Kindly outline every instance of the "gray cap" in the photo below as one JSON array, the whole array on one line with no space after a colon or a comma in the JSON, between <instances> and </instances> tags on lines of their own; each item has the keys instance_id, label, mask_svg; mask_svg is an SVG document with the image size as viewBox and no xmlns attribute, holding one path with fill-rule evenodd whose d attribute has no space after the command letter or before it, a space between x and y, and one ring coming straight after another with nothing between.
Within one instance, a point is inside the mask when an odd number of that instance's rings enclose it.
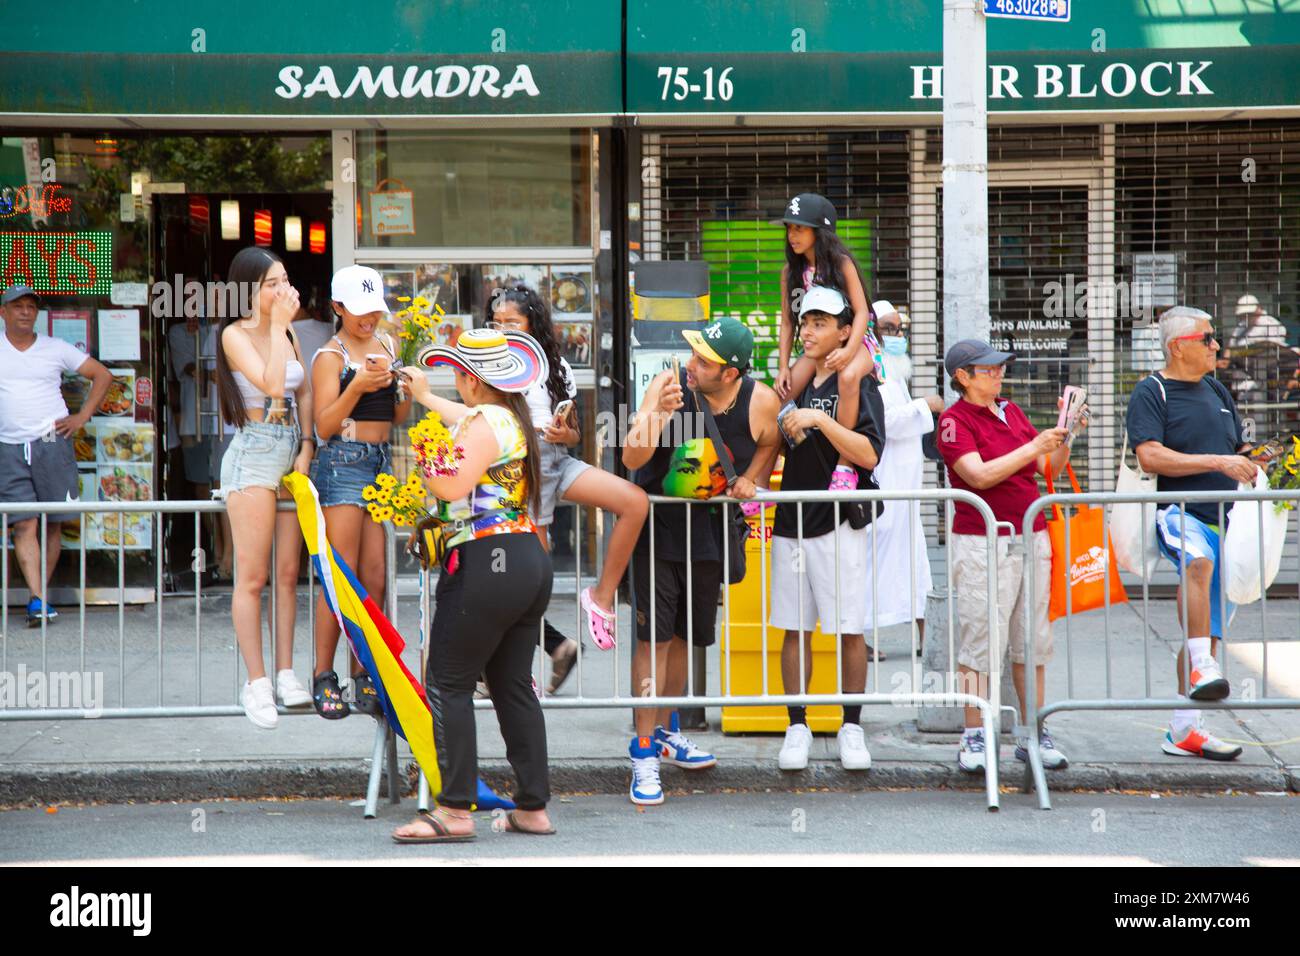
<instances>
[{"instance_id":1,"label":"gray cap","mask_svg":"<svg viewBox=\"0 0 1300 956\"><path fill-rule=\"evenodd\" d=\"M986 342L975 339L966 339L956 343L947 350L944 362L947 373L952 377L957 369L974 365L1002 365L1015 359L1014 353L996 351Z\"/></svg>"},{"instance_id":2,"label":"gray cap","mask_svg":"<svg viewBox=\"0 0 1300 956\"><path fill-rule=\"evenodd\" d=\"M24 297L30 296L36 299L39 305L41 301L39 295L31 287L24 285L16 285L7 289L0 298L0 305L7 305Z\"/></svg>"}]
</instances>

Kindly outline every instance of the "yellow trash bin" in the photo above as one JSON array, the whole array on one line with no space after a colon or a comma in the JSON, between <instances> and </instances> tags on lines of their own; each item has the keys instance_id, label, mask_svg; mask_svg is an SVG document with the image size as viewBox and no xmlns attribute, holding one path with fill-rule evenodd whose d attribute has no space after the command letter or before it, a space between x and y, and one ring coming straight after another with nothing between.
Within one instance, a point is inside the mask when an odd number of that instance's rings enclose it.
<instances>
[{"instance_id":1,"label":"yellow trash bin","mask_svg":"<svg viewBox=\"0 0 1300 956\"><path fill-rule=\"evenodd\" d=\"M766 601L770 616L770 590L771 586L770 541L775 513L774 506L765 509L766 539L760 532L759 515L748 518L752 531L746 542L746 576L739 584L730 586L718 627L722 656L722 694L729 696L762 695L764 686L763 669L766 656L768 694L784 694L780 667L784 630L768 626L765 653L762 638L763 606ZM723 706L722 727L724 733L766 732L783 734L788 726L788 714L784 706ZM823 634L819 628L812 637L813 674L808 693L835 694L837 669L836 636ZM813 732L837 732L842 722L842 708L836 704L808 707L807 724ZM773 475L773 490L779 489L779 476Z\"/></svg>"}]
</instances>

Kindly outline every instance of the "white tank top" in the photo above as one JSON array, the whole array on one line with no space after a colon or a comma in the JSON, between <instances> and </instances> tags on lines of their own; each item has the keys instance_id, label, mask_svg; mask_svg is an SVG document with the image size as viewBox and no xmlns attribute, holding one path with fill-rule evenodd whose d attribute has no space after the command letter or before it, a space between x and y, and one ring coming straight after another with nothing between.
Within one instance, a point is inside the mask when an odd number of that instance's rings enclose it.
<instances>
[{"instance_id":1,"label":"white tank top","mask_svg":"<svg viewBox=\"0 0 1300 956\"><path fill-rule=\"evenodd\" d=\"M268 396L249 381L245 375L237 370L233 370L232 376L241 394L245 407L262 407ZM300 362L295 358L288 361L286 365L285 384L284 388L286 393L294 392L301 386L305 378L305 372Z\"/></svg>"}]
</instances>

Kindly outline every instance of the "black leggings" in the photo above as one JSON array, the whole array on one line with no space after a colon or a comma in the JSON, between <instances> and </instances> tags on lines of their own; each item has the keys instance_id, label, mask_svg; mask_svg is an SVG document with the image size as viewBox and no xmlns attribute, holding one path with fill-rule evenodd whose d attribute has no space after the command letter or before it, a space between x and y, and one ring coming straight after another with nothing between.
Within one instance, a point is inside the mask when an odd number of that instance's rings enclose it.
<instances>
[{"instance_id":1,"label":"black leggings","mask_svg":"<svg viewBox=\"0 0 1300 956\"><path fill-rule=\"evenodd\" d=\"M432 715L442 787L438 802L450 808L471 809L476 797L477 757L473 693L480 674L485 674L518 787L514 799L520 810L544 809L549 797L546 733L542 710L532 687L531 670L540 621L548 605L552 587L552 564L535 534L511 533L474 540L459 546L459 566L454 574L441 573L435 593L436 607L429 634L426 691Z\"/></svg>"}]
</instances>

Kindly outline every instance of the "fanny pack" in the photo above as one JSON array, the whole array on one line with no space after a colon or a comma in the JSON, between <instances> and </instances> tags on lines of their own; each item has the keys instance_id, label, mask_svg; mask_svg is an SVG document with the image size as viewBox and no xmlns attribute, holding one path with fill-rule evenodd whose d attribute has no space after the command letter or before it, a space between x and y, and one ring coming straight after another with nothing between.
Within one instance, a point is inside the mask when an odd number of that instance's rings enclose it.
<instances>
[{"instance_id":1,"label":"fanny pack","mask_svg":"<svg viewBox=\"0 0 1300 956\"><path fill-rule=\"evenodd\" d=\"M499 508L476 512L469 517L446 520L435 517L426 518L417 524L407 546L408 552L415 554L423 570L428 571L436 564L449 573L454 573L455 567L448 567L448 555L447 542L457 534L471 527L475 520L500 514L514 513L519 509Z\"/></svg>"}]
</instances>

